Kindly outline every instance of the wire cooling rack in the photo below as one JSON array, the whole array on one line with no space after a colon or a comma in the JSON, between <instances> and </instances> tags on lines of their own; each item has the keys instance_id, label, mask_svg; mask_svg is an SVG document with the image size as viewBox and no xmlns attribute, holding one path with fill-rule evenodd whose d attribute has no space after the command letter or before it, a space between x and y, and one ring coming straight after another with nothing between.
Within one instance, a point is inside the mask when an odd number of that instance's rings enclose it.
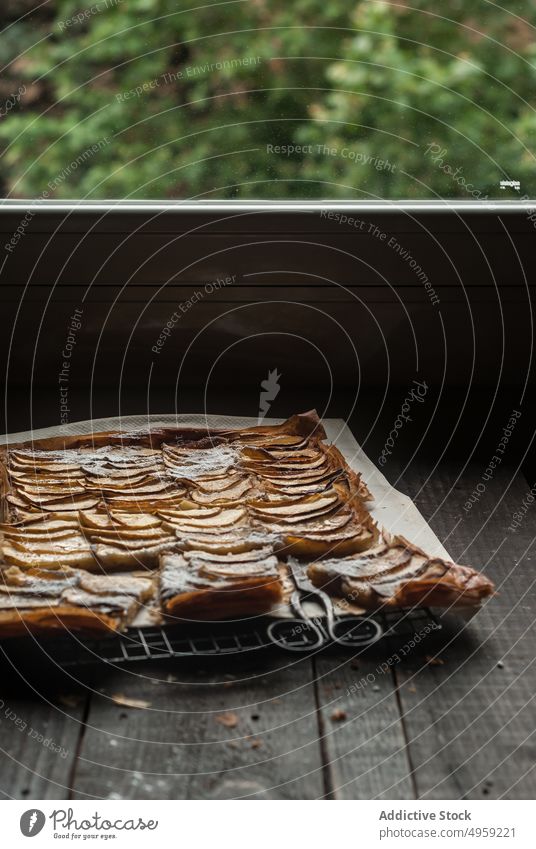
<instances>
[{"instance_id":1,"label":"wire cooling rack","mask_svg":"<svg viewBox=\"0 0 536 849\"><path fill-rule=\"evenodd\" d=\"M35 642L54 663L63 668L69 668L99 663L115 665L140 661L156 661L177 658L207 658L243 654L270 649L276 650L268 635L268 625L275 620L267 618L258 618L253 626L249 621L238 628L239 623L220 623L216 626L205 626L186 631L184 626L166 626L150 628L132 628L120 635L97 640L83 638L75 634L60 637L34 637ZM441 626L436 616L427 608L376 613L373 617L363 618L363 631L360 651L368 646L393 640L401 646L418 635L440 630ZM307 651L307 629L290 628L285 638L289 645L279 645L279 650L300 648ZM17 653L17 646L22 640L11 640L11 646ZM378 627L371 627L371 619L381 627L381 635L378 639ZM28 639L24 643L28 651ZM321 624L317 618L316 625Z\"/></svg>"}]
</instances>

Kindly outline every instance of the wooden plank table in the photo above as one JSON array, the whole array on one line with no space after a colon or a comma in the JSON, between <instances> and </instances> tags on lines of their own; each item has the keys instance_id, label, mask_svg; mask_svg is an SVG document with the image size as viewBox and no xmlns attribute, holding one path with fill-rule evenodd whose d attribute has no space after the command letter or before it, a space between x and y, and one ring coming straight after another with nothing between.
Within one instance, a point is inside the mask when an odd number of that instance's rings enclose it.
<instances>
[{"instance_id":1,"label":"wooden plank table","mask_svg":"<svg viewBox=\"0 0 536 849\"><path fill-rule=\"evenodd\" d=\"M154 662L67 675L51 669L44 661L28 673L3 656L0 719L0 792L8 798L288 798L533 798L536 791L534 708L536 670L533 625L536 608L532 567L536 511L529 511L516 533L507 528L530 488L523 475L504 466L487 485L485 496L467 513L462 506L480 478L484 467L478 461L460 470L451 463L432 470L420 461L401 471L392 463L384 470L394 485L411 496L454 558L483 568L496 581L499 593L470 620L449 614L443 617L443 631L425 636L421 643L383 673L378 665L397 649L377 648L357 657L331 649L309 659L277 653L244 659L224 658L200 668L187 661ZM146 707L120 706L112 696L145 701Z\"/></svg>"}]
</instances>

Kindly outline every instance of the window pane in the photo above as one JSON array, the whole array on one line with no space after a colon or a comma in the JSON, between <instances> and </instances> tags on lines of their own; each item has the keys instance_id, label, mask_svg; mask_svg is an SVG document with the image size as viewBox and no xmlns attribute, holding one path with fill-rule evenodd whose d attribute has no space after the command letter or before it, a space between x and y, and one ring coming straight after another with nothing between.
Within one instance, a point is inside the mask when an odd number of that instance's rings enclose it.
<instances>
[{"instance_id":1,"label":"window pane","mask_svg":"<svg viewBox=\"0 0 536 849\"><path fill-rule=\"evenodd\" d=\"M470 199L535 197L536 79L536 5L511 1L506 9L488 0L444 0L439 4L424 0L388 2L381 0L236 0L195 5L195 0L101 0L85 5L78 0L4 0L0 11L2 76L0 83L1 194L6 197L120 199L223 198Z\"/></svg>"}]
</instances>

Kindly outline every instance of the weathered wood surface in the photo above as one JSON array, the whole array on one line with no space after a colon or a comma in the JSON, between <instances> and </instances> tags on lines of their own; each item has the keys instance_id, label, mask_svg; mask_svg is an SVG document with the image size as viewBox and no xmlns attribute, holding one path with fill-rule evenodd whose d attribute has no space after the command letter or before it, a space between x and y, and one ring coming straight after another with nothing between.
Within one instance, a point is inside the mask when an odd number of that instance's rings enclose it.
<instances>
[{"instance_id":1,"label":"weathered wood surface","mask_svg":"<svg viewBox=\"0 0 536 849\"><path fill-rule=\"evenodd\" d=\"M486 485L486 491L467 513L464 509L465 497L480 482L487 463L473 463L458 477L452 465L435 468L432 481L416 469L403 474L404 487L441 538L448 538L446 544L453 559L483 568L496 582L498 593L469 621L449 619L438 661L427 662L427 645L395 669L418 793L422 798L533 798L536 788L534 725L534 695L536 691L536 669L534 622L536 612L534 563L535 513L529 512L515 533L507 528L531 488L523 476L504 466Z\"/></svg>"},{"instance_id":2,"label":"weathered wood surface","mask_svg":"<svg viewBox=\"0 0 536 849\"><path fill-rule=\"evenodd\" d=\"M98 682L102 693L93 695L73 788L75 797L136 798L318 798L324 791L323 774L311 662L279 655L270 660L238 664L226 661L209 669L186 668L177 663L163 666L147 665L126 671L111 671ZM144 709L128 708L114 703L110 696L116 695L145 700L149 705Z\"/></svg>"},{"instance_id":3,"label":"weathered wood surface","mask_svg":"<svg viewBox=\"0 0 536 849\"><path fill-rule=\"evenodd\" d=\"M0 673L2 684L0 696L0 793L3 798L32 799L67 799L77 760L78 747L84 728L85 711L88 698L87 690L67 675L59 673L38 650L33 653L35 660L32 665L17 657L9 658L0 651Z\"/></svg>"},{"instance_id":4,"label":"weathered wood surface","mask_svg":"<svg viewBox=\"0 0 536 849\"><path fill-rule=\"evenodd\" d=\"M307 660L276 654L201 668L175 662L106 669L80 683L42 668L33 688L23 683L5 659L1 658L4 708L0 712L0 793L13 798L400 798L534 798L536 780L533 718L536 675L532 629L535 610L532 562L535 518L530 511L515 534L507 528L530 488L523 476L503 467L487 485L485 495L466 513L462 505L481 477L485 465L477 462L462 470L453 463L433 469L418 462L401 472L392 461L384 470L395 485L412 497L455 559L484 568L496 581L500 593L469 621L447 614L441 635L429 636L388 672L377 671L385 651L354 657L332 649ZM11 713L68 753L64 757L16 726ZM128 707L115 703L113 696L146 701L147 707Z\"/></svg>"},{"instance_id":5,"label":"weathered wood surface","mask_svg":"<svg viewBox=\"0 0 536 849\"><path fill-rule=\"evenodd\" d=\"M359 654L351 659L347 652L325 654L316 661L317 684L322 722L321 729L324 754L330 783L329 798L353 799L388 798L415 798L409 755L406 744L393 677L391 673L383 674L378 669L385 657L379 648L375 653Z\"/></svg>"}]
</instances>

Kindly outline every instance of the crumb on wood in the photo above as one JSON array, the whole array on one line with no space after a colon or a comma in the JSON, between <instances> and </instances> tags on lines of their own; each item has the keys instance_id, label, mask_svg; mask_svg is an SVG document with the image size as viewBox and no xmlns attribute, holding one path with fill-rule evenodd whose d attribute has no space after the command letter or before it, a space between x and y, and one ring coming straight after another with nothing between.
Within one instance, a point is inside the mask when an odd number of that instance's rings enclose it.
<instances>
[{"instance_id":1,"label":"crumb on wood","mask_svg":"<svg viewBox=\"0 0 536 849\"><path fill-rule=\"evenodd\" d=\"M444 665L445 661L442 659L438 657L431 655L426 655L425 658L426 662L431 666L437 666Z\"/></svg>"},{"instance_id":2,"label":"crumb on wood","mask_svg":"<svg viewBox=\"0 0 536 849\"><path fill-rule=\"evenodd\" d=\"M219 714L215 716L215 721L224 726L230 728L234 728L238 723L238 718L236 714L232 712L224 712L226 713Z\"/></svg>"},{"instance_id":3,"label":"crumb on wood","mask_svg":"<svg viewBox=\"0 0 536 849\"><path fill-rule=\"evenodd\" d=\"M117 704L126 707L137 709L145 709L151 707L151 702L146 700L128 697L123 694L120 693L116 694L112 694L111 699Z\"/></svg>"},{"instance_id":4,"label":"crumb on wood","mask_svg":"<svg viewBox=\"0 0 536 849\"><path fill-rule=\"evenodd\" d=\"M340 722L346 719L347 715L346 711L342 709L338 708L333 711L330 718L334 722Z\"/></svg>"},{"instance_id":5,"label":"crumb on wood","mask_svg":"<svg viewBox=\"0 0 536 849\"><path fill-rule=\"evenodd\" d=\"M58 695L57 700L58 698L59 703L66 707L75 709L82 701L81 695L68 693L64 694L63 693Z\"/></svg>"}]
</instances>

